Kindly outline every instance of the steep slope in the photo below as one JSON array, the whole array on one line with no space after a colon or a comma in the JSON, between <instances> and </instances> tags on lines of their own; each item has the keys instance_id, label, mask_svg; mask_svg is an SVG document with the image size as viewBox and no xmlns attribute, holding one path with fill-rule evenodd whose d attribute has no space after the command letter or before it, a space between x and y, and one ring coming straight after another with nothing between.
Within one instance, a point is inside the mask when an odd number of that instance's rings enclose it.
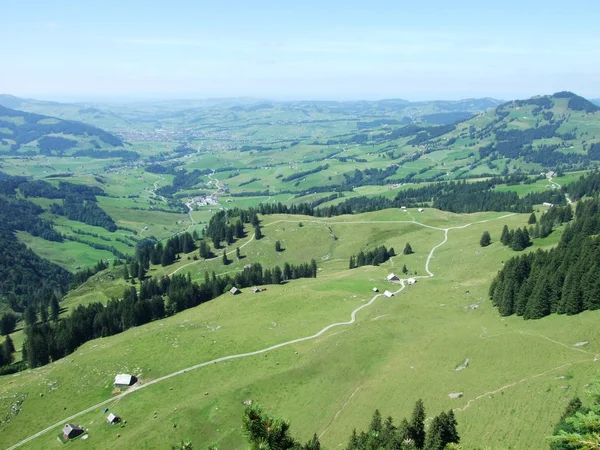
<instances>
[{"instance_id":1,"label":"steep slope","mask_svg":"<svg viewBox=\"0 0 600 450\"><path fill-rule=\"evenodd\" d=\"M124 142L118 137L99 128L79 122L62 120L57 118L15 110L0 105L0 153L18 153L56 155L70 155L79 150L104 149L112 149L122 147Z\"/></svg>"}]
</instances>

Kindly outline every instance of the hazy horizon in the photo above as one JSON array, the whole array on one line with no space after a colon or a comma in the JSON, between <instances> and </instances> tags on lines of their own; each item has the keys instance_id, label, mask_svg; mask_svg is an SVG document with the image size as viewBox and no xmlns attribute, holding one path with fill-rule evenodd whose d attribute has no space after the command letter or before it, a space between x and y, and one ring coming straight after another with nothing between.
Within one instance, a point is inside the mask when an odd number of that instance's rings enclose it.
<instances>
[{"instance_id":1,"label":"hazy horizon","mask_svg":"<svg viewBox=\"0 0 600 450\"><path fill-rule=\"evenodd\" d=\"M128 101L250 97L277 100L370 100L396 98L412 101L447 100L488 97L502 99L522 98L568 90L588 98L600 98L600 36L593 33L600 8L596 2L576 0L570 2L505 0L501 5L483 5L470 0L451 4L438 0L425 4L405 5L389 0L366 6L363 2L338 0L326 2L311 0L292 5L267 0L256 6L237 0L212 4L178 0L167 6L138 1L118 2L114 0L91 4L72 1L48 2L33 0L25 6L16 0L5 1L1 23L6 36L2 50L9 67L0 74L0 91L21 97L59 101Z\"/></svg>"}]
</instances>

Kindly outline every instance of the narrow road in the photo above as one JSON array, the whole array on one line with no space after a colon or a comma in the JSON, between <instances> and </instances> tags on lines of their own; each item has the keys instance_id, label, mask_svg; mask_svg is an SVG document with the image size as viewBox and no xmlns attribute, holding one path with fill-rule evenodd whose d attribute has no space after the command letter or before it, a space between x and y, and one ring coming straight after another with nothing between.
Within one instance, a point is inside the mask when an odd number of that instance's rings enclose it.
<instances>
[{"instance_id":1,"label":"narrow road","mask_svg":"<svg viewBox=\"0 0 600 450\"><path fill-rule=\"evenodd\" d=\"M351 314L350 321L332 323L313 335L291 340L255 351L225 356L191 366L153 380L141 385L136 385L121 394L112 397L66 418L11 446L6 450L13 450L83 415L94 410L102 407L133 393L187 372L221 362L258 355L264 353L294 344L314 339L322 335L333 328L345 325L355 324L357 313L373 304L378 298L384 296L381 292L371 298L369 302L357 307ZM414 223L429 228L444 231L444 239L431 249L426 260L425 269L428 274L414 278L430 278L434 276L429 267L431 261L436 250L448 241L448 231L458 229L463 229L474 224L488 222L490 219L468 223L461 226L442 228L427 225L414 221L392 221L336 222L340 223ZM405 279L400 279L400 288L392 293L397 294L405 289ZM501 219L515 214L508 214L493 220ZM282 220L267 224L271 225L280 222L290 222ZM187 266L179 267L173 274ZM254 235L250 240L243 245L246 245L254 239Z\"/></svg>"},{"instance_id":2,"label":"narrow road","mask_svg":"<svg viewBox=\"0 0 600 450\"><path fill-rule=\"evenodd\" d=\"M551 176L549 179L548 177L548 181L557 187L557 189L561 189L561 185L554 181L553 180ZM569 198L567 193L565 193L565 197L569 205L573 203L571 199Z\"/></svg>"}]
</instances>

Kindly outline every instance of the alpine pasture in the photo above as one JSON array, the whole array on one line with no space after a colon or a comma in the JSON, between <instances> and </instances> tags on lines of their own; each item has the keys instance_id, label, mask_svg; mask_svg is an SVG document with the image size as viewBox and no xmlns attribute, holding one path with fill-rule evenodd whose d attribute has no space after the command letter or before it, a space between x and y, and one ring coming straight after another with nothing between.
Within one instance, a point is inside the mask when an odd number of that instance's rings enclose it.
<instances>
[{"instance_id":1,"label":"alpine pasture","mask_svg":"<svg viewBox=\"0 0 600 450\"><path fill-rule=\"evenodd\" d=\"M431 417L443 410L455 409L464 448L541 448L567 402L597 374L596 353L600 353L595 313L589 311L574 317L552 316L536 321L500 317L488 299L487 290L492 276L514 252L498 243L502 226L516 227L526 225L528 214L483 213L459 215L428 209L422 214L411 208L407 213L395 210L329 218L272 215L262 217L263 239L255 241L250 234L228 249L230 253L243 244L241 260L224 267L220 261L182 260L175 266L150 269L167 274L177 269L199 279L206 270L223 273L257 261L267 268L281 261L318 260L318 278L291 281L255 294L248 288L235 297L229 294L166 319L128 330L121 334L88 342L69 356L51 364L0 379L0 407L4 417L21 394L28 392L17 414L1 426L0 442L6 449L52 425L57 427L23 444L20 448L60 448L55 436L67 419L91 407L86 413L69 420L88 429L89 439L68 444L78 448L164 448L185 437L201 448L216 442L222 448L244 448L245 441L240 428L244 401L251 400L277 416L290 419L294 433L306 441L315 431L327 449L344 445L354 426L361 429L374 410L397 417L408 415L417 398L423 398ZM398 291L391 299L380 295L356 314L356 322L332 327L319 336L246 357L224 360L194 369L195 365L224 357L252 352L315 334L331 324L351 321L351 313L374 298L373 287ZM359 250L385 244L398 254L379 267L369 266L348 270L348 258ZM112 384L115 373L133 373L140 382L124 396L117 395ZM392 285L384 279L391 271L405 278L416 276L418 282L411 286ZM121 416L127 423L115 426L106 425L104 407ZM536 240L532 250L554 244L560 229L544 240ZM478 239L486 229L492 236L492 246L481 248ZM75 290L63 304L71 308L79 302ZM406 241L416 253L400 255ZM275 240L281 241L284 252L274 251ZM454 370L468 357L469 363L465 370ZM586 347L572 347L577 341L590 341ZM155 380L179 372L176 376L151 384ZM450 393L462 393L461 398L451 399ZM410 275L401 275L405 263Z\"/></svg>"}]
</instances>

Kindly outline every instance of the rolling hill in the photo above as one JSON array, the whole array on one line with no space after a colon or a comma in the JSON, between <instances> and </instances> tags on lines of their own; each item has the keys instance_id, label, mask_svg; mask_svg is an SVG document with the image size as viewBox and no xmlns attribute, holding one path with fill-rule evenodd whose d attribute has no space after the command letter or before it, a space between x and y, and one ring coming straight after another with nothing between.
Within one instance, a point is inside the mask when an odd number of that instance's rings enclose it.
<instances>
[{"instance_id":1,"label":"rolling hill","mask_svg":"<svg viewBox=\"0 0 600 450\"><path fill-rule=\"evenodd\" d=\"M20 111L0 106L0 152L8 154L34 155L39 154L58 156L65 155L69 156L74 154L78 151L83 151L123 149L123 143L122 139L99 128L79 122L62 120L52 117Z\"/></svg>"}]
</instances>

